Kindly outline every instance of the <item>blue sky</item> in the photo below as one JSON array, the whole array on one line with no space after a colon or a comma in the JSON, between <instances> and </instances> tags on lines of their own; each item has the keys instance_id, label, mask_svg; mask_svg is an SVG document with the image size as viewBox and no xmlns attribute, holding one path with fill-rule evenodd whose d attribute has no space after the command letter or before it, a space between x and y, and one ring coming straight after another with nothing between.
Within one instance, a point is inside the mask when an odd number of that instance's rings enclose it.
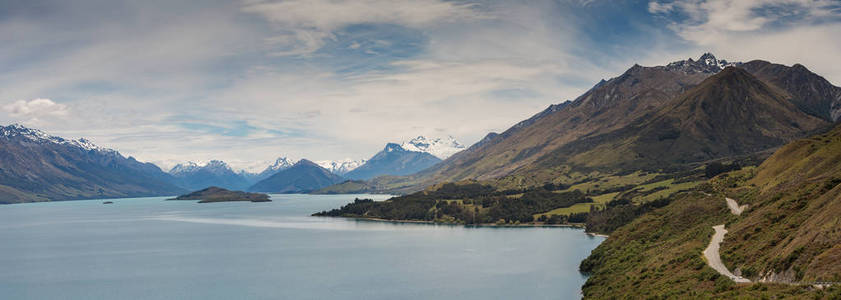
<instances>
[{"instance_id":1,"label":"blue sky","mask_svg":"<svg viewBox=\"0 0 841 300\"><path fill-rule=\"evenodd\" d=\"M658 65L711 52L727 60L764 59L785 64L801 63L837 85L841 84L841 41L841 5L838 1L808 0L546 1L339 0L233 1L0 0L0 119L5 123L17 122L70 138L86 137L97 143L166 167L180 161L222 159L239 168L258 170L279 156L325 160L368 158L390 141L400 141L419 135L451 135L469 145L491 131L501 131L554 103L572 99L602 79L617 76L633 64Z\"/></svg>"}]
</instances>

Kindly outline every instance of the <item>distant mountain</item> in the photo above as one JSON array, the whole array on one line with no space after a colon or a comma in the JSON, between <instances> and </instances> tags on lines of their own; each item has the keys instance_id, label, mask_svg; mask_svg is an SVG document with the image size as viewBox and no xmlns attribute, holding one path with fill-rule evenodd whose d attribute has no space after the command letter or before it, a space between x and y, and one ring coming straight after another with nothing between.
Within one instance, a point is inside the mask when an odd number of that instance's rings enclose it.
<instances>
[{"instance_id":1,"label":"distant mountain","mask_svg":"<svg viewBox=\"0 0 841 300\"><path fill-rule=\"evenodd\" d=\"M212 160L204 165L199 165L193 162L189 162L177 165L171 169L169 173L175 178L175 183L184 188L191 190L196 190L206 188L212 186L216 186L228 189L239 190L248 188L251 184L244 174L234 172L225 162L217 160Z\"/></svg>"},{"instance_id":2,"label":"distant mountain","mask_svg":"<svg viewBox=\"0 0 841 300\"><path fill-rule=\"evenodd\" d=\"M342 177L334 174L328 170L309 160L303 159L291 167L280 171L269 177L258 182L249 188L250 191L273 193L301 193L313 191L343 181Z\"/></svg>"},{"instance_id":3,"label":"distant mountain","mask_svg":"<svg viewBox=\"0 0 841 300\"><path fill-rule=\"evenodd\" d=\"M186 190L172 184L173 177L161 171L155 164L139 162L132 157L125 157L115 150L99 147L85 139L69 140L47 134L41 131L17 125L0 126L0 203L9 203L119 197L170 195L182 193Z\"/></svg>"},{"instance_id":4,"label":"distant mountain","mask_svg":"<svg viewBox=\"0 0 841 300\"><path fill-rule=\"evenodd\" d=\"M412 151L404 149L402 146L394 143L388 143L384 149L372 157L363 165L345 174L345 177L351 179L368 179L384 175L409 175L425 169L441 161L438 157L426 152Z\"/></svg>"},{"instance_id":5,"label":"distant mountain","mask_svg":"<svg viewBox=\"0 0 841 300\"><path fill-rule=\"evenodd\" d=\"M258 174L254 174L251 178L253 180L252 184L258 181L262 180L271 176L278 172L289 168L295 165L286 157L278 157L274 163Z\"/></svg>"},{"instance_id":6,"label":"distant mountain","mask_svg":"<svg viewBox=\"0 0 841 300\"><path fill-rule=\"evenodd\" d=\"M316 163L322 167L337 175L343 175L353 170L366 163L367 161L363 159L362 160L358 160L344 159L346 160L332 161L317 161Z\"/></svg>"},{"instance_id":7,"label":"distant mountain","mask_svg":"<svg viewBox=\"0 0 841 300\"><path fill-rule=\"evenodd\" d=\"M451 156L456 153L465 149L465 146L461 144L451 136L440 138L428 138L424 136L419 136L411 140L403 143L401 147L407 151L423 152L428 153L443 160Z\"/></svg>"}]
</instances>

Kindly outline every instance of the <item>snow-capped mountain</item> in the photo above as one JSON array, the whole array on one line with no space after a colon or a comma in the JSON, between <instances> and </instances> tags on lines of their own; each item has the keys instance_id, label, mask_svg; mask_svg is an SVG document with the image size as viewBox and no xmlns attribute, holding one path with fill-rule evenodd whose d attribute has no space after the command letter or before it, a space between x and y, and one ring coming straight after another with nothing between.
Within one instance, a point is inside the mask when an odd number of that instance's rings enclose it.
<instances>
[{"instance_id":1,"label":"snow-capped mountain","mask_svg":"<svg viewBox=\"0 0 841 300\"><path fill-rule=\"evenodd\" d=\"M194 172L196 170L200 168L200 167L197 163L190 161L184 163L180 163L176 165L172 168L170 169L169 173L174 175L177 174L182 174Z\"/></svg>"},{"instance_id":2,"label":"snow-capped mountain","mask_svg":"<svg viewBox=\"0 0 841 300\"><path fill-rule=\"evenodd\" d=\"M286 157L280 157L276 159L276 160L272 165L268 166L266 170L273 171L278 171L286 169L293 166L295 164Z\"/></svg>"},{"instance_id":3,"label":"snow-capped mountain","mask_svg":"<svg viewBox=\"0 0 841 300\"><path fill-rule=\"evenodd\" d=\"M234 172L230 166L223 161L217 160L212 160L203 165L200 165L194 162L188 162L176 165L168 172L175 177L178 185L191 190L201 189L212 186L216 186L231 189L243 189L248 187L251 183L247 177L243 174Z\"/></svg>"},{"instance_id":4,"label":"snow-capped mountain","mask_svg":"<svg viewBox=\"0 0 841 300\"><path fill-rule=\"evenodd\" d=\"M425 152L437 157L443 160L460 151L464 150L466 147L458 142L451 136L431 138L428 138L424 136L419 136L409 141L405 142L400 146L406 151Z\"/></svg>"},{"instance_id":5,"label":"snow-capped mountain","mask_svg":"<svg viewBox=\"0 0 841 300\"><path fill-rule=\"evenodd\" d=\"M689 74L698 73L716 73L729 66L737 66L743 64L740 62L729 62L726 60L720 60L710 53L705 53L697 60L690 59L673 62L665 66L666 69L682 71Z\"/></svg>"},{"instance_id":6,"label":"snow-capped mountain","mask_svg":"<svg viewBox=\"0 0 841 300\"><path fill-rule=\"evenodd\" d=\"M38 130L15 124L8 126L0 126L0 188L5 192L0 194L0 203L9 203L96 198L150 196L155 195L172 195L185 191L172 184L173 177L165 173L154 164L139 162L132 157L124 157L115 150L100 147L85 139L72 140L50 135Z\"/></svg>"},{"instance_id":7,"label":"snow-capped mountain","mask_svg":"<svg viewBox=\"0 0 841 300\"><path fill-rule=\"evenodd\" d=\"M117 150L101 147L84 138L82 138L75 140L70 140L55 136L50 135L40 130L29 128L19 124L13 124L5 127L0 126L0 136L10 138L19 137L35 143L50 143L63 145L67 145L79 148L85 151L90 151L92 150L100 152L118 154Z\"/></svg>"},{"instance_id":8,"label":"snow-capped mountain","mask_svg":"<svg viewBox=\"0 0 841 300\"><path fill-rule=\"evenodd\" d=\"M427 152L414 150L410 151L405 149L400 145L395 143L388 143L382 150L372 157L364 164L344 175L347 179L361 180L365 180L384 175L392 175L401 176L415 173L425 169L441 161L441 159Z\"/></svg>"},{"instance_id":9,"label":"snow-capped mountain","mask_svg":"<svg viewBox=\"0 0 841 300\"><path fill-rule=\"evenodd\" d=\"M280 171L293 167L294 163L286 157L278 157L276 161L261 172L255 176L255 182L269 177Z\"/></svg>"},{"instance_id":10,"label":"snow-capped mountain","mask_svg":"<svg viewBox=\"0 0 841 300\"><path fill-rule=\"evenodd\" d=\"M329 161L316 161L316 164L330 171L331 173L339 175L343 175L357 168L362 165L367 161L363 159L361 160L343 159L345 160Z\"/></svg>"},{"instance_id":11,"label":"snow-capped mountain","mask_svg":"<svg viewBox=\"0 0 841 300\"><path fill-rule=\"evenodd\" d=\"M189 173L193 173L200 170L213 174L219 175L226 174L230 174L235 173L228 164L223 161L217 160L212 160L202 166L196 163L191 161L184 163L178 164L171 169L169 173L176 176Z\"/></svg>"}]
</instances>

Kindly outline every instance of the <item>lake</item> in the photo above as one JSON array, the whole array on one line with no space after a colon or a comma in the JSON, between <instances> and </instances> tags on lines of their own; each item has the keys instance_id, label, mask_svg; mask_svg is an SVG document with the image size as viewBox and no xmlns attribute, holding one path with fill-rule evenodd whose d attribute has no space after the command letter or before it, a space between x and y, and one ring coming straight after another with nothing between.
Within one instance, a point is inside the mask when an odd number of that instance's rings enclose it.
<instances>
[{"instance_id":1,"label":"lake","mask_svg":"<svg viewBox=\"0 0 841 300\"><path fill-rule=\"evenodd\" d=\"M375 222L338 218L309 217L314 212L338 207L358 197L385 199L383 195L272 195L273 202L263 203L237 202L199 204L194 201L164 201L165 197L93 200L5 205L0 207L0 298L9 299L464 299L571 299L580 297L580 289L586 278L577 271L578 265L604 238L586 235L580 228L505 228Z\"/></svg>"}]
</instances>

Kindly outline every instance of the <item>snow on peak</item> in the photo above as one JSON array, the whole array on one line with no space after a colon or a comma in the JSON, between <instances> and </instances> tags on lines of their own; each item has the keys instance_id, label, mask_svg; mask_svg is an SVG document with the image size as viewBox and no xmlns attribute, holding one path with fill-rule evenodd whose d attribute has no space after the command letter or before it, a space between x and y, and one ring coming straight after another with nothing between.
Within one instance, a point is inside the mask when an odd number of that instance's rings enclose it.
<instances>
[{"instance_id":1,"label":"snow on peak","mask_svg":"<svg viewBox=\"0 0 841 300\"><path fill-rule=\"evenodd\" d=\"M228 164L223 161L217 160L212 160L207 163L203 165L198 164L194 162L190 161L183 163L178 164L171 169L168 173L175 175L187 174L196 172L201 171L205 171L210 172L216 174L233 173L233 171Z\"/></svg>"},{"instance_id":2,"label":"snow on peak","mask_svg":"<svg viewBox=\"0 0 841 300\"><path fill-rule=\"evenodd\" d=\"M708 53L704 53L699 59L698 62L700 62L706 65L711 66L715 66L719 68L719 69L723 69L727 67L728 66L734 66L737 64L735 63L731 63L725 60L718 60L712 53L706 52Z\"/></svg>"},{"instance_id":3,"label":"snow on peak","mask_svg":"<svg viewBox=\"0 0 841 300\"><path fill-rule=\"evenodd\" d=\"M455 140L455 138L451 136L430 138L423 136L419 136L404 143L400 146L407 151L426 152L443 160L460 151L464 150L466 147Z\"/></svg>"},{"instance_id":4,"label":"snow on peak","mask_svg":"<svg viewBox=\"0 0 841 300\"><path fill-rule=\"evenodd\" d=\"M339 175L343 175L351 171L364 164L367 160L354 160L347 158L343 160L329 161L330 160L321 161L316 161L316 165L317 164L335 174Z\"/></svg>"},{"instance_id":5,"label":"snow on peak","mask_svg":"<svg viewBox=\"0 0 841 300\"><path fill-rule=\"evenodd\" d=\"M265 168L264 170L259 173L259 176L266 177L270 176L278 172L292 167L296 163L294 163L286 157L278 157L275 162Z\"/></svg>"},{"instance_id":6,"label":"snow on peak","mask_svg":"<svg viewBox=\"0 0 841 300\"><path fill-rule=\"evenodd\" d=\"M703 54L697 61L690 58L686 60L678 61L670 63L666 66L667 69L674 70L679 70L688 73L716 73L729 66L737 66L741 64L740 62L729 62L726 60L716 58L713 54L708 52Z\"/></svg>"},{"instance_id":7,"label":"snow on peak","mask_svg":"<svg viewBox=\"0 0 841 300\"><path fill-rule=\"evenodd\" d=\"M83 138L76 140L70 140L55 136L50 135L40 130L26 127L20 124L14 124L4 127L0 125L0 136L9 138L14 137L20 137L32 142L41 143L49 143L65 145L76 147L86 151L91 151L93 150L108 153L118 153L115 150L101 147L96 145L87 139Z\"/></svg>"},{"instance_id":8,"label":"snow on peak","mask_svg":"<svg viewBox=\"0 0 841 300\"><path fill-rule=\"evenodd\" d=\"M217 160L212 160L206 164L203 168L209 171L216 173L233 172L231 168L228 165L228 164L223 161Z\"/></svg>"},{"instance_id":9,"label":"snow on peak","mask_svg":"<svg viewBox=\"0 0 841 300\"><path fill-rule=\"evenodd\" d=\"M197 163L190 161L184 163L180 163L174 166L169 172L171 174L177 174L190 173L195 171L199 169L200 167Z\"/></svg>"},{"instance_id":10,"label":"snow on peak","mask_svg":"<svg viewBox=\"0 0 841 300\"><path fill-rule=\"evenodd\" d=\"M268 166L266 170L269 171L278 171L286 169L292 167L294 164L286 157L280 157L276 159L276 160L272 165Z\"/></svg>"},{"instance_id":11,"label":"snow on peak","mask_svg":"<svg viewBox=\"0 0 841 300\"><path fill-rule=\"evenodd\" d=\"M395 143L387 143L387 144L384 150L387 152L400 151L409 151L405 149L400 145ZM417 151L420 152L422 151Z\"/></svg>"}]
</instances>

